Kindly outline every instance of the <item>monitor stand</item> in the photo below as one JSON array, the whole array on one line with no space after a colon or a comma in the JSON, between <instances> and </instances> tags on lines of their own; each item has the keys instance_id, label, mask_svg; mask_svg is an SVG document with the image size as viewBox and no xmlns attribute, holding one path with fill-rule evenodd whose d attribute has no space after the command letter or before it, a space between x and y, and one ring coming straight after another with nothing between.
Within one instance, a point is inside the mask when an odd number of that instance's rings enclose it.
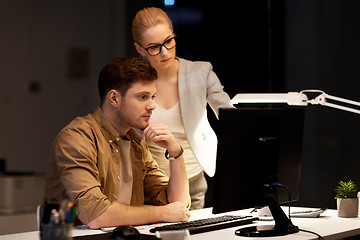
<instances>
[{"instance_id":1,"label":"monitor stand","mask_svg":"<svg viewBox=\"0 0 360 240\"><path fill-rule=\"evenodd\" d=\"M267 205L271 212L275 222L275 225L257 226L242 228L235 231L236 236L237 235L251 237L263 237L280 236L299 232L298 227L293 225L290 219L289 219L281 208L277 201L274 197L268 196L266 199Z\"/></svg>"}]
</instances>

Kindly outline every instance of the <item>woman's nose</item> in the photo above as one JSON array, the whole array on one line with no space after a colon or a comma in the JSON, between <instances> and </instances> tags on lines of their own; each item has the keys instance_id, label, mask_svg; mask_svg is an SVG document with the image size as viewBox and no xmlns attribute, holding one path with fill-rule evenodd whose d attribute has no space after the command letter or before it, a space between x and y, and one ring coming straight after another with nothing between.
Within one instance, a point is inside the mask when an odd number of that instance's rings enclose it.
<instances>
[{"instance_id":1,"label":"woman's nose","mask_svg":"<svg viewBox=\"0 0 360 240\"><path fill-rule=\"evenodd\" d=\"M166 46L161 46L161 50L160 53L162 56L166 55L168 51L165 47Z\"/></svg>"}]
</instances>

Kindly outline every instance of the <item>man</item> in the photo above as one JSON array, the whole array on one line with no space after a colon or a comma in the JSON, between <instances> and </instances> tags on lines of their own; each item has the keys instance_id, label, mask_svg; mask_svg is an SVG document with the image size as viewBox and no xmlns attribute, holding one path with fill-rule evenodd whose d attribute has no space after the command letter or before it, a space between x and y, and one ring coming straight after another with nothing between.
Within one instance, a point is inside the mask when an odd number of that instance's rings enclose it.
<instances>
[{"instance_id":1,"label":"man","mask_svg":"<svg viewBox=\"0 0 360 240\"><path fill-rule=\"evenodd\" d=\"M188 182L182 154L183 150L166 126L162 124L149 125L150 116L155 107L153 100L156 92L154 81L157 77L155 69L141 59L124 57L112 59L101 71L98 84L101 104L94 113L82 117L76 118L60 132L56 138L52 147L48 166L45 198L48 203L58 202L65 198L69 198L78 205L78 219L93 229L104 227L123 225L138 225L156 222L170 222L187 220L190 216L187 207L189 203L189 195ZM171 165L171 175L169 179L152 158L150 153L141 136L133 128L141 129L144 136L165 149ZM144 205L144 195L148 196L152 201L154 205Z\"/></svg>"}]
</instances>

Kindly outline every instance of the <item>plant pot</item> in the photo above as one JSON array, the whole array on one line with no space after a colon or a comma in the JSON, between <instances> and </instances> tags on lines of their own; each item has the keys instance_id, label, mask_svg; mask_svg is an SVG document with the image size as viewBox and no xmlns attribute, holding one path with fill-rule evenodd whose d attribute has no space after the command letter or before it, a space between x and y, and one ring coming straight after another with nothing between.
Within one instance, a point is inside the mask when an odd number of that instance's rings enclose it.
<instances>
[{"instance_id":1,"label":"plant pot","mask_svg":"<svg viewBox=\"0 0 360 240\"><path fill-rule=\"evenodd\" d=\"M337 205L338 213L338 217L351 218L357 218L358 216L358 198L349 198L347 199L337 199Z\"/></svg>"}]
</instances>

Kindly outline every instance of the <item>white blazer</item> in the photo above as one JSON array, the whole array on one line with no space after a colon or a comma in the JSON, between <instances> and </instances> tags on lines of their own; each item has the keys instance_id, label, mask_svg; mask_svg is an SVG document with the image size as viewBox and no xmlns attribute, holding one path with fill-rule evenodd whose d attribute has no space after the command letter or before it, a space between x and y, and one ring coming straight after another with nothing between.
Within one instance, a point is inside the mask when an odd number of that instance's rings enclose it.
<instances>
[{"instance_id":1,"label":"white blazer","mask_svg":"<svg viewBox=\"0 0 360 240\"><path fill-rule=\"evenodd\" d=\"M179 93L180 109L187 139L197 160L207 175L211 177L215 175L217 144L217 136L211 127L207 118L207 111L206 107L208 102L218 119L219 108L233 108L228 94L223 91L223 87L220 82L217 76L212 70L212 65L208 62L194 62L179 58L178 85Z\"/></svg>"}]
</instances>

